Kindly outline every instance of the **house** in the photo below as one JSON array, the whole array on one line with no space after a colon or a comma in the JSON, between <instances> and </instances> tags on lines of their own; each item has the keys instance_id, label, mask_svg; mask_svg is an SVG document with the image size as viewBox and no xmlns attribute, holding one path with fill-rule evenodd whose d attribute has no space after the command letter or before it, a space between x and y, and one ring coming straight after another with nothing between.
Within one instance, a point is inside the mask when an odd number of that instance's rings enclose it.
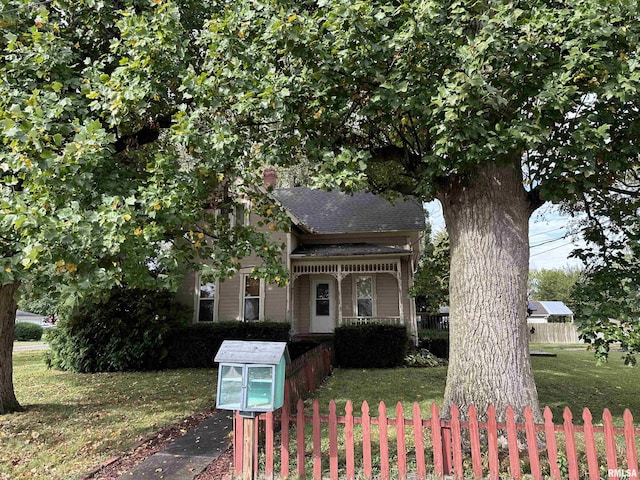
<instances>
[{"instance_id":1,"label":"house","mask_svg":"<svg viewBox=\"0 0 640 480\"><path fill-rule=\"evenodd\" d=\"M527 309L531 312L527 319L527 323L573 323L573 313L562 301L530 301Z\"/></svg>"},{"instance_id":2,"label":"house","mask_svg":"<svg viewBox=\"0 0 640 480\"><path fill-rule=\"evenodd\" d=\"M419 255L419 238L425 227L424 211L420 203L411 199L398 199L394 203L370 193L345 194L341 192L316 190L305 187L273 189L271 195L288 213L291 220L290 233L273 232L274 240L284 243L283 260L290 273L290 283L284 288L250 277L251 269L260 261L255 256L244 260L243 267L233 278L204 283L197 273L188 276L178 298L194 307L194 323L229 321L277 321L290 323L293 335L300 336L332 333L337 326L373 322L408 326L410 334L417 335L415 304L408 294ZM266 170L265 182L274 182L274 171ZM260 219L252 213L248 218L253 224Z\"/></svg>"}]
</instances>

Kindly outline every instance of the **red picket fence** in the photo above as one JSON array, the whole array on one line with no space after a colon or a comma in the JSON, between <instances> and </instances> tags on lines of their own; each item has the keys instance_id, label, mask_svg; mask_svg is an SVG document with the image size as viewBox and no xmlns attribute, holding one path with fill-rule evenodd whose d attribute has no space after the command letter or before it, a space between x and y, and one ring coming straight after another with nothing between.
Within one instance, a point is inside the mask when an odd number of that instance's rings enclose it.
<instances>
[{"instance_id":1,"label":"red picket fence","mask_svg":"<svg viewBox=\"0 0 640 480\"><path fill-rule=\"evenodd\" d=\"M324 343L310 350L294 360L287 367L285 385L285 398L290 408L293 408L298 400L302 398L308 393L313 392L322 382L327 377L331 374L332 359L334 353L332 348L328 343Z\"/></svg>"},{"instance_id":2,"label":"red picket fence","mask_svg":"<svg viewBox=\"0 0 640 480\"><path fill-rule=\"evenodd\" d=\"M486 421L480 421L474 406L469 409L468 420L461 420L458 408L453 406L450 421L441 421L438 405L432 404L429 418L423 420L419 405L415 403L407 419L400 401L395 408L395 418L388 418L385 403L380 403L377 417L371 416L367 402L363 402L360 417L354 416L351 401L347 402L344 415L338 416L335 401L330 401L328 417L321 415L318 400L313 403L312 412L305 412L303 402L299 399L296 412L292 414L287 406L276 413L267 413L253 420L264 433L265 444L260 455L254 448L254 477L267 479L305 477L353 480L357 477L404 480L411 473L420 480L426 479L428 474L441 478L451 474L456 480L471 477L496 479L507 473L513 479L531 478L538 480L545 478L577 480L582 479L638 480L638 454L636 440L640 430L634 427L631 412L624 410L624 427L613 426L611 413L605 408L602 426L595 426L590 411L584 408L582 425L574 425L572 412L565 407L562 424L554 424L549 407L544 410L544 424L535 424L530 408L524 411L524 423L516 423L513 408L506 409L506 423L497 422L495 409L491 406L486 413ZM242 475L243 421L236 414L234 447L235 471L238 476Z\"/></svg>"}]
</instances>

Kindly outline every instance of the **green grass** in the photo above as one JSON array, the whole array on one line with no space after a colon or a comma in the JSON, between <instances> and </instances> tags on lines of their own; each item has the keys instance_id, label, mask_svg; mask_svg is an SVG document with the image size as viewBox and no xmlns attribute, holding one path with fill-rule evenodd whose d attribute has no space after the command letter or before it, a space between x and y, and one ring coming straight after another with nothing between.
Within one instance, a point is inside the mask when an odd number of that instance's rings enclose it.
<instances>
[{"instance_id":1,"label":"green grass","mask_svg":"<svg viewBox=\"0 0 640 480\"><path fill-rule=\"evenodd\" d=\"M20 413L0 416L0 480L23 478L71 479L89 471L107 459L127 451L136 443L165 426L172 424L187 416L213 406L215 401L216 377L214 370L183 370L137 373L79 374L49 370L45 367L42 350L14 353L14 383L17 397L26 410Z\"/></svg>"},{"instance_id":2,"label":"green grass","mask_svg":"<svg viewBox=\"0 0 640 480\"><path fill-rule=\"evenodd\" d=\"M14 347L24 346L37 345L42 345L47 343L45 339L43 339L39 341L14 341Z\"/></svg>"},{"instance_id":3,"label":"green grass","mask_svg":"<svg viewBox=\"0 0 640 480\"><path fill-rule=\"evenodd\" d=\"M532 362L541 404L552 409L556 424L562 424L563 409L567 405L572 411L575 424L582 424L582 408L587 407L592 411L594 424L602 423L601 416L604 408L609 408L617 425L622 425L622 417L625 407L640 417L640 376L637 368L624 367L620 353L612 353L608 365L596 366L593 354L581 346L532 345L530 348L555 353L558 357L533 357ZM312 401L318 398L323 416L327 415L329 400L336 400L338 415L343 415L346 401L352 399L354 406L354 415L359 417L362 400L369 402L371 417L378 417L378 404L381 400L387 405L387 417L395 417L396 402L402 402L406 418L410 416L413 402L419 402L423 418L430 417L428 410L433 402L442 405L447 371L446 367L429 368L401 368L385 370L335 370L332 377L306 401L307 414L310 415ZM582 434L577 432L576 440L581 478L586 478L586 464ZM356 459L361 458L361 432L357 424L354 431ZM597 449L601 454L600 465L604 466L604 441L601 434L596 434ZM393 456L396 431L393 426L389 430L391 457L391 466L396 461ZM328 451L328 427L322 426L322 451ZM412 428L407 426L407 448L412 462L411 451L413 447ZM618 445L619 463L623 461L624 439L619 435L616 440ZM373 457L378 455L377 427L373 427ZM306 449L308 453L312 448L310 426L306 427ZM426 431L423 438L426 452L430 451L430 431ZM521 460L522 471L529 471L526 455ZM561 452L564 447L564 437L559 433L557 441ZM291 458L295 457L296 446L294 440L290 440ZM339 428L338 445L344 445L344 432ZM311 456L306 455L307 472L312 468ZM344 450L339 447L340 465L344 465ZM328 461L323 455L323 469L328 469ZM466 458L466 474L471 472ZM295 431L291 430L290 438L295 440ZM502 465L501 471L507 472L508 466ZM549 465L543 461L543 472Z\"/></svg>"},{"instance_id":4,"label":"green grass","mask_svg":"<svg viewBox=\"0 0 640 480\"><path fill-rule=\"evenodd\" d=\"M585 346L532 345L530 348L555 353L558 357L533 357L532 362L541 405L551 407L556 423L561 423L563 408L569 406L577 423L582 423L581 414L584 407L591 409L595 422L599 422L604 408L609 408L617 425L621 424L624 409L628 408L640 419L640 375L637 368L624 367L620 353L612 353L608 363L596 367L593 353L586 351ZM325 415L328 411L328 404L331 399L336 401L338 412L343 412L347 400L352 400L355 412L359 413L362 401L366 400L373 412L377 415L378 402L383 401L389 410L395 409L396 402L401 401L406 413L414 402L418 402L422 410L429 409L433 401L442 406L447 367L429 368L401 368L386 370L371 369L335 370L333 375L307 402L318 399Z\"/></svg>"},{"instance_id":5,"label":"green grass","mask_svg":"<svg viewBox=\"0 0 640 480\"><path fill-rule=\"evenodd\" d=\"M201 411L214 404L216 378L214 370L183 370L160 372L97 374L75 374L45 369L42 351L14 353L14 377L17 396L27 411L0 417L0 480L26 477L54 479L76 478L110 457L126 452L141 439L193 413ZM553 358L533 357L533 365L541 403L552 408L557 423L561 423L562 407L569 406L579 424L582 407L590 408L597 422L605 406L611 410L616 423L620 424L624 407L640 416L640 376L637 369L624 367L619 353L613 353L608 364L597 367L591 352L558 346L535 345L531 348L557 353ZM333 377L316 391L312 399L319 399L325 415L331 398L337 401L340 416L348 399L353 401L356 416L364 399L369 402L372 416L377 416L378 402L384 401L389 411L387 415L393 418L396 402L401 401L407 412L416 400L423 410L430 408L431 402L442 403L447 367L430 368L403 368L388 370L335 370Z\"/></svg>"}]
</instances>

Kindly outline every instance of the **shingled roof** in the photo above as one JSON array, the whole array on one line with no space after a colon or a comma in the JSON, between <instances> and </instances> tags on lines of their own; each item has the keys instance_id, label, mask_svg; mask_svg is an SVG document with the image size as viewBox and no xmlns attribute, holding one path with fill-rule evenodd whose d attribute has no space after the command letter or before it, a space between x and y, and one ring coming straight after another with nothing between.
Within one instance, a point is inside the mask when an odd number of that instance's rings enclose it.
<instances>
[{"instance_id":1,"label":"shingled roof","mask_svg":"<svg viewBox=\"0 0 640 480\"><path fill-rule=\"evenodd\" d=\"M425 216L422 205L413 199L406 199L400 198L392 202L380 196L365 192L357 193L351 195L336 191L327 191L312 189L305 187L286 188L272 191L274 197L278 201L309 230L314 233L327 234L362 232L378 232L420 230L425 229Z\"/></svg>"},{"instance_id":2,"label":"shingled roof","mask_svg":"<svg viewBox=\"0 0 640 480\"><path fill-rule=\"evenodd\" d=\"M410 255L412 251L396 246L390 246L361 243L347 243L343 244L300 245L291 253L291 257L326 257L349 256L380 255Z\"/></svg>"}]
</instances>

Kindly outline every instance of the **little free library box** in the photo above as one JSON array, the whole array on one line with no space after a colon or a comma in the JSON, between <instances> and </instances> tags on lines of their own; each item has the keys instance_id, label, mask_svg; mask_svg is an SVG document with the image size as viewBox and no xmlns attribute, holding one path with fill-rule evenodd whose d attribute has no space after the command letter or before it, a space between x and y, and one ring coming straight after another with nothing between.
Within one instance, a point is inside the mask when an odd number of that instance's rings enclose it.
<instances>
[{"instance_id":1,"label":"little free library box","mask_svg":"<svg viewBox=\"0 0 640 480\"><path fill-rule=\"evenodd\" d=\"M257 412L265 412L277 410L284 404L284 386L286 366L289 358L286 342L241 341L231 340L224 340L214 360L219 363L216 408L239 411L242 416L252 417Z\"/></svg>"}]
</instances>

